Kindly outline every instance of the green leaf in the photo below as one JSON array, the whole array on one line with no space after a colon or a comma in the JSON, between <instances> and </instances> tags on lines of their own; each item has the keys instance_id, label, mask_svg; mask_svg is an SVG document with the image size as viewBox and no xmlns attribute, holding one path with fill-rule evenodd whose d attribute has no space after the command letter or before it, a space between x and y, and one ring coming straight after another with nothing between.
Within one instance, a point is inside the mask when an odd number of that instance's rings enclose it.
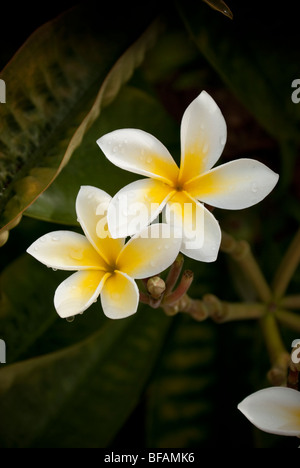
<instances>
[{"instance_id":1,"label":"green leaf","mask_svg":"<svg viewBox=\"0 0 300 468\"><path fill-rule=\"evenodd\" d=\"M11 363L29 356L33 356L55 350L84 338L102 326L105 321L99 302L94 305L89 309L88 314L78 317L76 321L66 327L66 322L58 317L54 307L54 294L57 287L70 273L58 271L54 272L38 262L26 253L6 267L1 274L0 279L0 338L5 340L7 347L7 363ZM21 241L20 228L18 228L18 241ZM27 231L27 246L29 245Z\"/></svg>"},{"instance_id":2,"label":"green leaf","mask_svg":"<svg viewBox=\"0 0 300 468\"><path fill-rule=\"evenodd\" d=\"M71 161L48 190L42 194L26 213L30 216L49 221L67 224L77 224L75 210L75 199L81 185L94 185L106 191L112 196L121 188L132 181L137 180L138 176L127 171L123 171L109 162L96 144L96 140L106 133L119 128L140 128L154 135L166 145L171 152L174 147L179 148L179 126L171 118L164 109L161 103L144 91L132 86L125 86L111 105L105 108L93 125L85 135L80 147L75 151Z\"/></svg>"},{"instance_id":3,"label":"green leaf","mask_svg":"<svg viewBox=\"0 0 300 468\"><path fill-rule=\"evenodd\" d=\"M213 426L212 421L212 413L214 409L214 402L212 398L212 393L216 377L214 364L216 357L216 328L210 323L197 323L189 318L183 316L178 318L173 325L171 333L165 347L163 355L148 393L148 446L154 448L175 448L204 447L212 435Z\"/></svg>"},{"instance_id":4,"label":"green leaf","mask_svg":"<svg viewBox=\"0 0 300 468\"><path fill-rule=\"evenodd\" d=\"M37 338L41 336L57 319L57 315L54 308L53 302L54 292L59 283L62 279L62 274L56 274L31 259L29 255L24 255L10 264L2 273L0 279L0 338L5 340L7 347L7 363L13 362L33 344Z\"/></svg>"},{"instance_id":5,"label":"green leaf","mask_svg":"<svg viewBox=\"0 0 300 468\"><path fill-rule=\"evenodd\" d=\"M298 142L299 136L300 109L291 100L292 89L291 84L299 72L297 40L289 35L278 35L266 32L266 21L270 22L273 18L271 12L264 16L261 10L255 11L255 16L240 17L238 22L226 22L220 15L216 15L199 2L179 2L179 10L188 31L201 52L231 90L256 118L263 127L280 142L291 140ZM289 24L283 21L280 27L290 29ZM253 34L253 26L255 22L255 34Z\"/></svg>"},{"instance_id":6,"label":"green leaf","mask_svg":"<svg viewBox=\"0 0 300 468\"><path fill-rule=\"evenodd\" d=\"M160 29L160 25L156 22L145 31L153 12L142 7L134 13L140 18L137 23L124 5L124 10L118 6L118 17L114 10L115 6L103 10L104 21L99 22L99 10L89 4L77 7L67 12L54 21L46 24L32 35L7 66L1 76L7 87L7 103L0 108L1 135L0 140L0 231L10 229L19 216L52 182L68 161L89 127L98 116L103 105L107 105L115 97L123 83L129 79L135 67L141 63L148 48L152 46Z\"/></svg>"},{"instance_id":7,"label":"green leaf","mask_svg":"<svg viewBox=\"0 0 300 468\"><path fill-rule=\"evenodd\" d=\"M233 18L233 15L230 9L223 0L202 0L205 2L209 5L214 9L222 13L231 19Z\"/></svg>"},{"instance_id":8,"label":"green leaf","mask_svg":"<svg viewBox=\"0 0 300 468\"><path fill-rule=\"evenodd\" d=\"M6 340L8 365L0 365L0 417L2 422L0 432L0 447L22 447L35 445L61 447L76 446L105 446L113 439L137 404L160 352L170 321L161 311L153 311L141 306L134 318L117 321L108 320L103 314L99 301L72 323L59 319L53 305L54 291L59 284L70 272L54 272L25 254L10 264L2 273L0 279L0 338Z\"/></svg>"},{"instance_id":9,"label":"green leaf","mask_svg":"<svg viewBox=\"0 0 300 468\"><path fill-rule=\"evenodd\" d=\"M136 405L148 379L161 348L164 337L169 327L170 321L161 311L149 311L143 308L133 318L117 321L108 321L104 327L93 335L75 345L59 351L2 368L0 372L0 416L1 420L0 443L2 447L25 447L80 448L105 447L116 434Z\"/></svg>"}]
</instances>

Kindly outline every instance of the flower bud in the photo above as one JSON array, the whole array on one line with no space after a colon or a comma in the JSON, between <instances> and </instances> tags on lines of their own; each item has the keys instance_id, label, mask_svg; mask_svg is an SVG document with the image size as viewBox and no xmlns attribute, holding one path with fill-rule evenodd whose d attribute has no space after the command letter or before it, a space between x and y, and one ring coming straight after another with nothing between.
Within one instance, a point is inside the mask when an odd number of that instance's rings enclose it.
<instances>
[{"instance_id":1,"label":"flower bud","mask_svg":"<svg viewBox=\"0 0 300 468\"><path fill-rule=\"evenodd\" d=\"M164 292L165 292L166 286L164 280L157 276L153 276L155 277L150 278L147 283L147 289L151 296L156 299L159 299Z\"/></svg>"}]
</instances>

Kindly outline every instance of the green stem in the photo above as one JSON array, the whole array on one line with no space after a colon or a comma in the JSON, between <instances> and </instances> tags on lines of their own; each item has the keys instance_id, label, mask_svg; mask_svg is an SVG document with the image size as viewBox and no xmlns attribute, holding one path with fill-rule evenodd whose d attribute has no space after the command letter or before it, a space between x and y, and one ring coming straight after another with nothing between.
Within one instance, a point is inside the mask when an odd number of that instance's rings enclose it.
<instances>
[{"instance_id":1,"label":"green stem","mask_svg":"<svg viewBox=\"0 0 300 468\"><path fill-rule=\"evenodd\" d=\"M260 324L272 366L272 367L268 374L268 377L272 385L282 385L286 381L287 375L287 371L290 359L290 356L287 352L284 346L280 333L278 325L274 313L269 312L260 320Z\"/></svg>"},{"instance_id":2,"label":"green stem","mask_svg":"<svg viewBox=\"0 0 300 468\"><path fill-rule=\"evenodd\" d=\"M291 279L300 261L300 229L299 229L288 249L276 273L274 278L273 285L274 295L275 299L279 299L283 297Z\"/></svg>"},{"instance_id":3,"label":"green stem","mask_svg":"<svg viewBox=\"0 0 300 468\"><path fill-rule=\"evenodd\" d=\"M291 295L283 298L280 302L280 307L284 308L285 309L300 309L300 295Z\"/></svg>"},{"instance_id":4,"label":"green stem","mask_svg":"<svg viewBox=\"0 0 300 468\"><path fill-rule=\"evenodd\" d=\"M280 324L285 326L296 332L300 333L300 315L294 313L287 310L280 309L276 310L275 315L277 319Z\"/></svg>"},{"instance_id":5,"label":"green stem","mask_svg":"<svg viewBox=\"0 0 300 468\"><path fill-rule=\"evenodd\" d=\"M258 303L231 303L219 300L216 296L209 294L204 296L203 300L206 307L208 311L209 315L215 322L219 323L223 323L231 321L250 320L259 319L263 317L266 311L265 305Z\"/></svg>"},{"instance_id":6,"label":"green stem","mask_svg":"<svg viewBox=\"0 0 300 468\"><path fill-rule=\"evenodd\" d=\"M272 292L262 272L251 251L249 244L245 241L236 241L233 237L226 233L222 232L221 250L231 256L239 265L254 287L259 298L265 303L269 303L272 298Z\"/></svg>"}]
</instances>

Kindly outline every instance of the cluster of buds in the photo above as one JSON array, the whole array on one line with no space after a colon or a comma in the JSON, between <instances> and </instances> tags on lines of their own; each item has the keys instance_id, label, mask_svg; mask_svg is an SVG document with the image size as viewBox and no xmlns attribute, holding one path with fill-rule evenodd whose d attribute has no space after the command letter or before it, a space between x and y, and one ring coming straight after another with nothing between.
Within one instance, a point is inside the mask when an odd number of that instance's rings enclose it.
<instances>
[{"instance_id":1,"label":"cluster of buds","mask_svg":"<svg viewBox=\"0 0 300 468\"><path fill-rule=\"evenodd\" d=\"M140 302L150 305L154 309L161 307L168 316L173 316L180 312L184 312L189 314L196 320L201 321L207 318L208 314L206 310L202 305L200 300L191 299L187 294L192 284L194 277L194 273L190 270L184 270L182 274L184 259L183 254L179 254L170 269L167 277L164 281L160 276L156 276L143 280L146 292L140 290Z\"/></svg>"}]
</instances>

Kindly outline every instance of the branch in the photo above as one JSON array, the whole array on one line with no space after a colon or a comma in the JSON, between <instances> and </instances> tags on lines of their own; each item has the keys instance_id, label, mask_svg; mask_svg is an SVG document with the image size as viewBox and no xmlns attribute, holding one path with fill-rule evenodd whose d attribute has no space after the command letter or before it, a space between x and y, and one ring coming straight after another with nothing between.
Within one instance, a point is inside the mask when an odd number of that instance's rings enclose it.
<instances>
[{"instance_id":1,"label":"branch","mask_svg":"<svg viewBox=\"0 0 300 468\"><path fill-rule=\"evenodd\" d=\"M180 253L172 265L166 280L166 286L165 295L167 295L172 292L176 284L181 273L184 261L184 256Z\"/></svg>"},{"instance_id":2,"label":"branch","mask_svg":"<svg viewBox=\"0 0 300 468\"><path fill-rule=\"evenodd\" d=\"M170 294L166 296L164 302L168 305L173 305L175 304L186 294L190 287L192 283L194 276L193 272L190 270L185 270L183 274L179 284L175 290Z\"/></svg>"},{"instance_id":3,"label":"branch","mask_svg":"<svg viewBox=\"0 0 300 468\"><path fill-rule=\"evenodd\" d=\"M299 229L288 249L275 275L273 283L273 287L275 299L279 299L283 297L291 279L294 273L297 268L300 261L300 229Z\"/></svg>"},{"instance_id":4,"label":"branch","mask_svg":"<svg viewBox=\"0 0 300 468\"><path fill-rule=\"evenodd\" d=\"M260 321L261 327L265 342L268 352L272 366L268 374L268 378L272 385L282 385L285 381L286 383L288 366L289 366L290 356L287 352L284 346L280 333L277 321L273 312L268 312Z\"/></svg>"},{"instance_id":5,"label":"branch","mask_svg":"<svg viewBox=\"0 0 300 468\"><path fill-rule=\"evenodd\" d=\"M280 302L280 307L284 308L285 309L300 309L300 295L291 295L283 298Z\"/></svg>"},{"instance_id":6,"label":"branch","mask_svg":"<svg viewBox=\"0 0 300 468\"><path fill-rule=\"evenodd\" d=\"M177 302L171 305L165 304L161 304L166 314L170 316L173 316L180 312L186 313L190 316L197 321L201 321L205 320L208 316L208 312L205 305L203 301L190 298L187 294L183 295Z\"/></svg>"},{"instance_id":7,"label":"branch","mask_svg":"<svg viewBox=\"0 0 300 468\"><path fill-rule=\"evenodd\" d=\"M253 285L254 286L258 296L264 303L270 302L272 298L272 292L264 276L251 251L249 244L245 241L238 241L228 234L223 231L221 245L220 249L231 256L239 265Z\"/></svg>"},{"instance_id":8,"label":"branch","mask_svg":"<svg viewBox=\"0 0 300 468\"><path fill-rule=\"evenodd\" d=\"M300 314L296 314L287 310L280 309L276 310L275 315L279 323L299 333L300 333Z\"/></svg>"},{"instance_id":9,"label":"branch","mask_svg":"<svg viewBox=\"0 0 300 468\"><path fill-rule=\"evenodd\" d=\"M265 305L258 303L231 303L219 300L216 296L209 294L204 296L203 300L206 307L208 311L209 315L215 322L219 323L223 323L231 321L261 319L267 311Z\"/></svg>"}]
</instances>

